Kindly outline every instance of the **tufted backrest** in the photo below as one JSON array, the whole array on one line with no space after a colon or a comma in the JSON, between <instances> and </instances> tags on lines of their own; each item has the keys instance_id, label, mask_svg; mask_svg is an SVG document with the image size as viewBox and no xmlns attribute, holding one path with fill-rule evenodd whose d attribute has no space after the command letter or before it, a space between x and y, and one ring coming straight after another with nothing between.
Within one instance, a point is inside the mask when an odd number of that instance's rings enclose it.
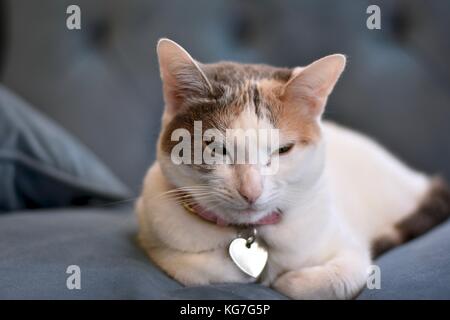
<instances>
[{"instance_id":1,"label":"tufted backrest","mask_svg":"<svg viewBox=\"0 0 450 320\"><path fill-rule=\"evenodd\" d=\"M443 1L378 1L382 11L382 30L367 30L366 25L368 1L300 1L294 0L272 1L217 1L73 0L3 1L5 16L1 24L7 38L0 48L4 57L1 79L8 86L80 138L130 186L138 191L145 171L153 159L163 103L155 49L157 39L166 35L182 44L200 61L232 60L269 63L281 66L304 65L326 54L340 52L348 55L350 64L330 100L326 116L371 134L402 156L410 163L432 172L441 171L450 176L449 120L450 116L450 38L447 33L450 28L450 3ZM80 5L82 30L66 29L66 7L71 4Z\"/></svg>"}]
</instances>

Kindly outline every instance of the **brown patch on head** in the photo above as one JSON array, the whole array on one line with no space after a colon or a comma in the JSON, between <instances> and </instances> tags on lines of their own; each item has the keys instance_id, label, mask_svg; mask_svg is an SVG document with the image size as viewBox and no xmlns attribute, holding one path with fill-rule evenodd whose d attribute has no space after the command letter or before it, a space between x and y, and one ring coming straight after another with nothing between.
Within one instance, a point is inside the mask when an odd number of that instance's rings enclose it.
<instances>
[{"instance_id":1,"label":"brown patch on head","mask_svg":"<svg viewBox=\"0 0 450 320\"><path fill-rule=\"evenodd\" d=\"M372 247L373 255L377 256L390 249L417 237L423 234L450 217L450 188L442 178L437 177L432 180L430 188L418 207L414 212L399 222L395 226L396 234L389 237L381 237L373 242Z\"/></svg>"},{"instance_id":2,"label":"brown patch on head","mask_svg":"<svg viewBox=\"0 0 450 320\"><path fill-rule=\"evenodd\" d=\"M259 83L259 89L265 105L266 114L275 127L281 130L284 135L302 144L306 144L313 143L319 140L320 136L320 130L316 118L305 112L302 104L313 103L309 101L298 101L295 103L285 101L282 96L285 83L273 80L264 80Z\"/></svg>"},{"instance_id":3,"label":"brown patch on head","mask_svg":"<svg viewBox=\"0 0 450 320\"><path fill-rule=\"evenodd\" d=\"M280 129L283 135L300 144L307 144L316 142L320 137L320 130L316 118L305 111L305 105L316 103L313 99L306 99L293 102L283 100L283 91L292 76L292 69L274 67L263 65L241 64L229 62L201 65L202 70L212 87L208 95L199 95L197 90L185 98L178 111L163 128L160 142L162 151L169 154L178 141L171 141L171 135L174 130L181 128L188 129L193 139L194 131L194 121L202 121L202 135L206 129L215 128L224 133L227 128L231 128L234 120L240 115L245 108L254 108L255 115L260 119L268 119L274 127ZM203 169L208 167L203 165L198 168Z\"/></svg>"},{"instance_id":4,"label":"brown patch on head","mask_svg":"<svg viewBox=\"0 0 450 320\"><path fill-rule=\"evenodd\" d=\"M257 80L270 79L282 82L287 82L291 76L292 70L287 68L280 68L259 64L242 64L231 62L221 62L217 63L204 65L203 69L205 74L213 86L220 87L238 87L243 83L249 80Z\"/></svg>"},{"instance_id":5,"label":"brown patch on head","mask_svg":"<svg viewBox=\"0 0 450 320\"><path fill-rule=\"evenodd\" d=\"M224 105L217 102L211 102L209 103L200 103L185 109L174 117L163 130L160 141L160 147L162 151L169 155L175 145L179 144L179 141L172 141L171 138L172 132L178 129L185 129L191 134L191 159L192 167L204 172L210 171L213 167L203 164L194 164L194 139L196 134L194 129L195 121L201 121L202 127L202 137L206 130L211 129L217 129L223 133L230 125L233 118L240 113L239 109L237 105ZM202 151L206 146L206 142L203 141L202 146Z\"/></svg>"},{"instance_id":6,"label":"brown patch on head","mask_svg":"<svg viewBox=\"0 0 450 320\"><path fill-rule=\"evenodd\" d=\"M258 118L260 118L262 117L261 106L261 99L258 87L255 85L253 86L252 87L252 101L255 109L255 113Z\"/></svg>"},{"instance_id":7,"label":"brown patch on head","mask_svg":"<svg viewBox=\"0 0 450 320\"><path fill-rule=\"evenodd\" d=\"M287 68L280 68L259 64L242 64L230 62L221 62L204 66L204 71L209 80L216 91L221 93L221 97L217 100L224 105L238 104L243 108L247 105L254 105L256 116L260 117L264 114L262 108L267 107L267 103L264 103L259 87L259 83L266 81L274 81L278 83L286 83L291 76L292 70Z\"/></svg>"},{"instance_id":8,"label":"brown patch on head","mask_svg":"<svg viewBox=\"0 0 450 320\"><path fill-rule=\"evenodd\" d=\"M262 65L249 65L227 62L212 64L202 65L202 69L212 87L212 94L206 95L199 95L194 92L188 98L183 101L179 110L162 129L160 145L162 151L169 154L178 141L171 141L171 135L173 131L180 128L184 128L190 132L192 137L194 133L194 121L202 121L202 134L208 129L215 128L224 133L226 129L232 127L232 123L249 104L255 108L255 114L259 117L269 114L268 109L271 105L263 99L258 85L261 81L272 80L281 83L287 82L291 73L291 69L278 68Z\"/></svg>"},{"instance_id":9,"label":"brown patch on head","mask_svg":"<svg viewBox=\"0 0 450 320\"><path fill-rule=\"evenodd\" d=\"M295 68L291 73L291 78L280 87L274 82L265 84L268 92L277 92L279 103L273 103L272 113L278 127L294 136L304 144L313 143L319 139L320 135L320 130L318 122L323 112L329 95L332 91L339 77L344 69L346 60L343 55L330 55L314 62L306 67L300 68Z\"/></svg>"}]
</instances>

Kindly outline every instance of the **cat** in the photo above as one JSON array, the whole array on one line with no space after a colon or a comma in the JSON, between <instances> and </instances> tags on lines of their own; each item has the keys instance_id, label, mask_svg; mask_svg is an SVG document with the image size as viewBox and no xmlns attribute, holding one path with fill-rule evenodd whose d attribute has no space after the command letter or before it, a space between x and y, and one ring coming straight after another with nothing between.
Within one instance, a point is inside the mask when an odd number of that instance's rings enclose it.
<instances>
[{"instance_id":1,"label":"cat","mask_svg":"<svg viewBox=\"0 0 450 320\"><path fill-rule=\"evenodd\" d=\"M157 149L157 159L148 171L144 180L142 193L136 204L139 227L139 241L152 260L171 277L186 285L206 285L212 283L236 282L247 283L258 281L293 299L351 299L365 286L369 268L374 257L419 235L446 219L450 213L450 191L443 179L426 175L407 166L370 138L352 130L322 119L326 102L346 64L346 56L339 54L329 55L303 67L285 68L228 62L202 64L193 59L185 49L169 39L161 39L157 46L165 106ZM201 121L205 128L241 128L245 129L274 128L279 130L280 148L274 152L279 160L279 169L274 175L261 175L261 166L246 164L175 164L171 158L171 151L177 142L171 139L172 132L180 127L192 132L194 121ZM257 230L257 236L268 250L267 265L258 280L241 271L228 256L228 246L239 234L241 226L251 226Z\"/></svg>"}]
</instances>

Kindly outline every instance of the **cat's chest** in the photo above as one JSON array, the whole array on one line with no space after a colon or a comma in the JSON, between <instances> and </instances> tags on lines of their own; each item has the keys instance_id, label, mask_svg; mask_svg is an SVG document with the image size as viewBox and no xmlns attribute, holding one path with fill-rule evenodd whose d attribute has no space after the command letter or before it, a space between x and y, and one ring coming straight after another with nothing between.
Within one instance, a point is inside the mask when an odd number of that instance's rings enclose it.
<instances>
[{"instance_id":1,"label":"cat's chest","mask_svg":"<svg viewBox=\"0 0 450 320\"><path fill-rule=\"evenodd\" d=\"M323 224L311 224L305 225L295 221L285 221L285 223L261 227L258 231L261 240L266 246L269 254L268 263L268 269L275 273L294 268L300 268L319 263L325 259L335 247L329 243L337 242L333 240L335 232L333 231L335 227L333 223Z\"/></svg>"}]
</instances>

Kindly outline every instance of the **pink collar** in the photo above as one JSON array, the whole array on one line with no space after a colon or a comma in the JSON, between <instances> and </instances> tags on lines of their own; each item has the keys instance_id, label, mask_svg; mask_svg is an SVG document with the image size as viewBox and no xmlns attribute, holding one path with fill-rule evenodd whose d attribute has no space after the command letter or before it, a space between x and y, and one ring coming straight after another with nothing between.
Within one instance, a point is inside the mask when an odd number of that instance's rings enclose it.
<instances>
[{"instance_id":1,"label":"pink collar","mask_svg":"<svg viewBox=\"0 0 450 320\"><path fill-rule=\"evenodd\" d=\"M182 201L182 206L189 212L196 215L201 218L205 220L215 224L219 226L228 226L231 224L224 220L217 215L213 211L207 210L198 204L190 205ZM264 225L275 224L279 222L281 218L281 212L275 211L253 223L252 225Z\"/></svg>"}]
</instances>

